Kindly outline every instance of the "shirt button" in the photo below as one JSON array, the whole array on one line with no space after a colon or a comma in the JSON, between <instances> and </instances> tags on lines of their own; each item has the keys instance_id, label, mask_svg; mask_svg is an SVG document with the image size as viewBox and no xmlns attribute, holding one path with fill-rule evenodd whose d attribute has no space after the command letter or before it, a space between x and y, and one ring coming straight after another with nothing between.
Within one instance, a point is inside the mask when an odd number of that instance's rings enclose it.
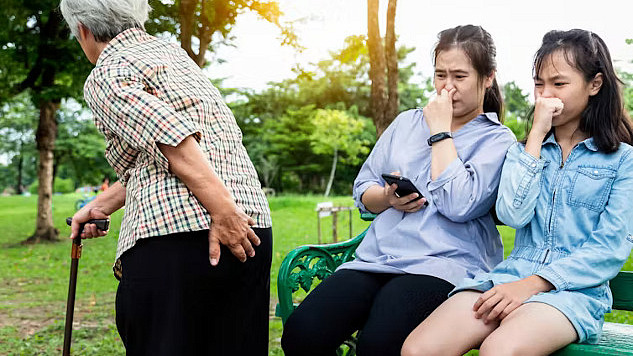
<instances>
[{"instance_id":1,"label":"shirt button","mask_svg":"<svg viewBox=\"0 0 633 356\"><path fill-rule=\"evenodd\" d=\"M598 174L598 171L596 170L594 170L594 174Z\"/></svg>"},{"instance_id":2,"label":"shirt button","mask_svg":"<svg viewBox=\"0 0 633 356\"><path fill-rule=\"evenodd\" d=\"M531 167L532 165L532 167L536 167L536 163L532 163Z\"/></svg>"}]
</instances>

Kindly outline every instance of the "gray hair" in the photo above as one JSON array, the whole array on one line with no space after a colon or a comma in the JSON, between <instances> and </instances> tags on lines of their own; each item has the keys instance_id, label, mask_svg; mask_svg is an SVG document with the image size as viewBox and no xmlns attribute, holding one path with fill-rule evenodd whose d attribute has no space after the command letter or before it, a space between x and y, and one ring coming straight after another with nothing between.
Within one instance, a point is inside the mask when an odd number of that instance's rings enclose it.
<instances>
[{"instance_id":1,"label":"gray hair","mask_svg":"<svg viewBox=\"0 0 633 356\"><path fill-rule=\"evenodd\" d=\"M60 7L63 17L68 24L72 33L75 37L79 38L78 28L79 22L90 30L98 42L108 42L126 29L133 28L139 28L144 29L144 24L147 20L149 15L150 7L147 0L61 0Z\"/></svg>"}]
</instances>

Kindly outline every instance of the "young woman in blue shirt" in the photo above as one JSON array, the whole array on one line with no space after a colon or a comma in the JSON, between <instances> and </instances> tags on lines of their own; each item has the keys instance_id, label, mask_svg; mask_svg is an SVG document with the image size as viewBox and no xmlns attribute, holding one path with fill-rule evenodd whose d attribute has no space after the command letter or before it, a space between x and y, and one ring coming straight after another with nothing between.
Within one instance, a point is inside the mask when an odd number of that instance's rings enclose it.
<instances>
[{"instance_id":1,"label":"young woman in blue shirt","mask_svg":"<svg viewBox=\"0 0 633 356\"><path fill-rule=\"evenodd\" d=\"M480 355L547 355L573 342L595 343L599 341L605 313L610 311L613 300L607 282L619 272L631 252L633 225L633 131L623 104L620 81L615 74L608 49L602 39L592 32L582 30L550 31L544 37L534 61L535 104L532 127L525 143L518 143L509 149L503 168L496 206L499 220L516 229L514 249L508 258L488 273L480 273L461 282L448 299L414 330L403 346L402 355L460 355L475 347L480 347Z\"/></svg>"},{"instance_id":2,"label":"young woman in blue shirt","mask_svg":"<svg viewBox=\"0 0 633 356\"><path fill-rule=\"evenodd\" d=\"M495 200L505 153L515 139L510 130L501 124L502 100L495 78L495 47L489 34L480 27L468 25L441 31L435 51L435 71L434 82L438 95L423 109L411 110L401 113L381 136L361 169L354 183L354 198L359 209L378 214L356 252L356 259L343 265L308 295L286 322L282 339L282 346L286 355L334 355L337 348L345 339L358 330L357 354L362 355L398 355L406 336L445 299L458 281L480 271L488 271L503 259L500 237L489 211ZM387 184L380 175L397 171L411 180L425 197L416 201L417 193L401 197L394 195L394 187Z\"/></svg>"}]
</instances>

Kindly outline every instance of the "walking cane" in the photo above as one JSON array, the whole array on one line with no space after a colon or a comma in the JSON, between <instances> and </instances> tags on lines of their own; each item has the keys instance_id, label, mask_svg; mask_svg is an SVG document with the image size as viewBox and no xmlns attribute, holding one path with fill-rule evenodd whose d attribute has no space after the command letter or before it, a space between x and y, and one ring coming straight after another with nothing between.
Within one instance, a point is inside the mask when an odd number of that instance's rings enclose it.
<instances>
[{"instance_id":1,"label":"walking cane","mask_svg":"<svg viewBox=\"0 0 633 356\"><path fill-rule=\"evenodd\" d=\"M99 230L107 231L109 227L109 220L105 219L94 219L80 225L79 234L73 239L71 253L71 260L70 277L68 294L66 314L64 337L63 356L69 356L70 352L72 328L74 309L77 278L78 262L82 252L81 232L83 231L85 224L92 223L96 225ZM69 227L72 223L72 218L67 218L66 222Z\"/></svg>"}]
</instances>

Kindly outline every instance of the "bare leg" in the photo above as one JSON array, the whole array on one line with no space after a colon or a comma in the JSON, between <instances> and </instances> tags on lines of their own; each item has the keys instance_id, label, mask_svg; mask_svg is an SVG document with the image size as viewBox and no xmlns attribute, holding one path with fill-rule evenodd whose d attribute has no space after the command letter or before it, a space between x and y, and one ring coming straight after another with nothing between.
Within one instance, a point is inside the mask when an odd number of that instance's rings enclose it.
<instances>
[{"instance_id":1,"label":"bare leg","mask_svg":"<svg viewBox=\"0 0 633 356\"><path fill-rule=\"evenodd\" d=\"M557 309L547 304L536 302L524 304L509 314L497 329L485 339L481 346L480 351L480 356L493 355L548 355L561 348L577 340L577 334L571 322Z\"/></svg>"},{"instance_id":2,"label":"bare leg","mask_svg":"<svg viewBox=\"0 0 633 356\"><path fill-rule=\"evenodd\" d=\"M482 320L474 318L473 305L482 293L473 291L466 291L455 294L441 305L409 335L404 344L402 350L402 356L433 355L462 355L471 349L479 346L483 340L497 328L500 323L494 322L485 325Z\"/></svg>"}]
</instances>

